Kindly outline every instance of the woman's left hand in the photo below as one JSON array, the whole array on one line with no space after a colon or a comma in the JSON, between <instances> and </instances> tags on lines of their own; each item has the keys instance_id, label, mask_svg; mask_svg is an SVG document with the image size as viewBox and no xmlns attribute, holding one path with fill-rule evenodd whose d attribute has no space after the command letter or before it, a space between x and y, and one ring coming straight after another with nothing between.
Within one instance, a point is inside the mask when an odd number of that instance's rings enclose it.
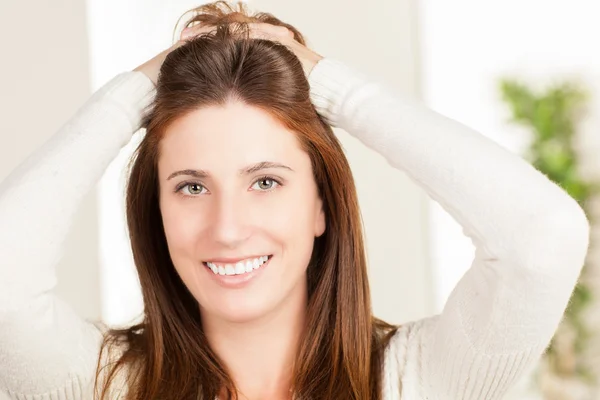
<instances>
[{"instance_id":1,"label":"woman's left hand","mask_svg":"<svg viewBox=\"0 0 600 400\"><path fill-rule=\"evenodd\" d=\"M280 42L294 52L301 62L307 78L314 67L323 57L295 40L293 32L286 27L273 25L265 23L249 23L250 31L250 37L270 40ZM182 31L182 39L190 39L199 34L206 32L206 27L198 24Z\"/></svg>"}]
</instances>

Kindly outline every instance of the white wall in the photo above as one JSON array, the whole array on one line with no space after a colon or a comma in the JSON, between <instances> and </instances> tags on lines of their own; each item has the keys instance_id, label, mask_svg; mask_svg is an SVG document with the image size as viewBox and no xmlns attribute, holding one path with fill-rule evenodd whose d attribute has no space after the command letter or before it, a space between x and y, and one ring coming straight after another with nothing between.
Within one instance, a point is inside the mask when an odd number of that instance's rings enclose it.
<instances>
[{"instance_id":1,"label":"white wall","mask_svg":"<svg viewBox=\"0 0 600 400\"><path fill-rule=\"evenodd\" d=\"M521 152L528 142L528 131L506 123L508 111L499 97L498 79L505 76L519 77L538 88L543 88L553 81L572 78L581 81L592 95L588 116L581 126L581 154L585 174L592 178L600 179L600 102L600 54L597 50L597 40L600 36L600 25L597 17L600 13L600 3L586 0L558 0L551 2L540 0L506 0L499 2L484 2L472 0L455 0L451 2L433 1L420 3L422 50L423 97L430 106L440 112L471 126L515 152ZM432 209L432 249L437 292L436 308L440 308L455 284L469 266L473 255L472 243L463 236L459 226L436 204ZM524 399L523 394L517 390L511 398Z\"/></svg>"},{"instance_id":2,"label":"white wall","mask_svg":"<svg viewBox=\"0 0 600 400\"><path fill-rule=\"evenodd\" d=\"M356 177L365 223L371 268L374 305L377 314L393 323L424 317L432 311L430 276L428 261L426 196L404 174L389 167L383 159L344 133L340 133ZM317 51L345 61L400 90L418 95L418 53L413 0L378 0L365 7L364 2L335 0L321 2L316 0L292 2L257 0L248 2L253 8L271 12L298 27ZM146 58L168 46L175 21L183 11L200 3L191 1L153 2L137 0L88 0L90 15L90 32L93 66L93 84L97 87L119 71L134 67ZM104 178L100 195L101 213L101 248L103 280L103 318L110 323L124 324L139 313L141 305L123 220L122 169L129 149L112 166Z\"/></svg>"},{"instance_id":3,"label":"white wall","mask_svg":"<svg viewBox=\"0 0 600 400\"><path fill-rule=\"evenodd\" d=\"M79 0L55 0L51 2L39 0L0 0L0 90L0 182L4 179L14 168L47 140L75 111L91 93L88 70L88 47L85 20L85 4ZM65 244L65 252L57 271L58 281L57 294L69 302L80 315L92 319L100 319L100 304L98 280L98 230L96 206L96 194L93 190L84 200L81 207L74 217L73 226ZM0 399L9 398L0 392Z\"/></svg>"},{"instance_id":4,"label":"white wall","mask_svg":"<svg viewBox=\"0 0 600 400\"><path fill-rule=\"evenodd\" d=\"M79 0L56 0L52 2L37 0L22 1L14 0L0 0L0 9L0 117L1 121L0 140L0 180L4 179L18 164L56 132L59 127L70 118L91 93L88 69L89 65L87 34L85 20L85 3ZM94 319L100 318L100 309L98 279L98 229L96 207L96 194L94 190L86 197L73 222L73 227L65 244L65 253L58 269L58 295L70 302L81 315Z\"/></svg>"}]
</instances>

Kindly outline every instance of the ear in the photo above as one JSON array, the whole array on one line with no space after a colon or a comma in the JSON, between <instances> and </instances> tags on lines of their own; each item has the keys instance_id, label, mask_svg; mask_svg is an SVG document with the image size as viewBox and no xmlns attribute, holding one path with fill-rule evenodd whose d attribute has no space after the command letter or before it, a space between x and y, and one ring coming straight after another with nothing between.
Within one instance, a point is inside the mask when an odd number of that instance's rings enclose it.
<instances>
[{"instance_id":1,"label":"ear","mask_svg":"<svg viewBox=\"0 0 600 400\"><path fill-rule=\"evenodd\" d=\"M325 213L323 207L323 203L321 199L319 199L316 210L315 221L315 237L319 237L320 236L325 232L326 228L326 220Z\"/></svg>"}]
</instances>

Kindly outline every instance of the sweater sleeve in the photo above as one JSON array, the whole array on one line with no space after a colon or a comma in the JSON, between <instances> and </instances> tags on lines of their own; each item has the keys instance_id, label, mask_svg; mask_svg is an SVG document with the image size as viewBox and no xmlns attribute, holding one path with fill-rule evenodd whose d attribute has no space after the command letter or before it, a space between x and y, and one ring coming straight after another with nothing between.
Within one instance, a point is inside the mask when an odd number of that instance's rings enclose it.
<instances>
[{"instance_id":1,"label":"sweater sleeve","mask_svg":"<svg viewBox=\"0 0 600 400\"><path fill-rule=\"evenodd\" d=\"M452 292L440 315L413 325L418 328L407 334L408 343L392 343L391 346L414 347L396 352L410 354L403 366L415 378L402 384L420 387L404 388L426 399L499 399L522 372L533 366L549 343L561 319L584 262L589 240L589 223L581 207L562 189L524 160L474 130L387 90L382 84L370 81L365 76L336 60L322 59L309 75L312 101L320 115L330 124L341 128L384 156L392 166L402 170L457 221L476 247L476 254L471 266Z\"/></svg>"},{"instance_id":2,"label":"sweater sleeve","mask_svg":"<svg viewBox=\"0 0 600 400\"><path fill-rule=\"evenodd\" d=\"M130 71L116 76L93 94L68 122L45 143L16 168L0 185L0 389L15 399L90 399L90 386L93 382L102 336L101 329L75 314L71 307L55 296L56 266L63 253L63 245L73 218L83 198L97 183L107 167L139 127L143 111L153 98L154 84L142 72Z\"/></svg>"}]
</instances>

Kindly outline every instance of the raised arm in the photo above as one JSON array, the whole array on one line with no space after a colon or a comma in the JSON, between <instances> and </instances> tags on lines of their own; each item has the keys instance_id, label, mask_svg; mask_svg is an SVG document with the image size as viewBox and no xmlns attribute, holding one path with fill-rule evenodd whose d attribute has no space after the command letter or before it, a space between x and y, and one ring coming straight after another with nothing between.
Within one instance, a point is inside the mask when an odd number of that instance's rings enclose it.
<instances>
[{"instance_id":1,"label":"raised arm","mask_svg":"<svg viewBox=\"0 0 600 400\"><path fill-rule=\"evenodd\" d=\"M413 326L414 332L402 332L395 340L408 342L391 344L403 348L393 350L408 358L405 374L414 377L419 384L419 398L491 400L500 398L522 371L533 365L548 344L561 318L580 272L588 247L589 225L584 212L568 194L525 161L482 135L415 102L397 95L336 60L322 59L309 75L311 98L317 109L332 125L342 128L384 156L392 166L402 170L458 221L476 247L476 256L471 267L453 291L440 316Z\"/></svg>"},{"instance_id":2,"label":"raised arm","mask_svg":"<svg viewBox=\"0 0 600 400\"><path fill-rule=\"evenodd\" d=\"M97 327L76 315L70 307L53 294L56 283L56 266L62 255L64 242L73 218L84 196L96 185L106 168L139 127L142 111L151 99L154 87L152 81L141 72L132 71L117 75L93 95L61 129L14 170L0 185L0 391L6 391L12 398L35 399L84 399L94 374L102 335Z\"/></svg>"}]
</instances>

